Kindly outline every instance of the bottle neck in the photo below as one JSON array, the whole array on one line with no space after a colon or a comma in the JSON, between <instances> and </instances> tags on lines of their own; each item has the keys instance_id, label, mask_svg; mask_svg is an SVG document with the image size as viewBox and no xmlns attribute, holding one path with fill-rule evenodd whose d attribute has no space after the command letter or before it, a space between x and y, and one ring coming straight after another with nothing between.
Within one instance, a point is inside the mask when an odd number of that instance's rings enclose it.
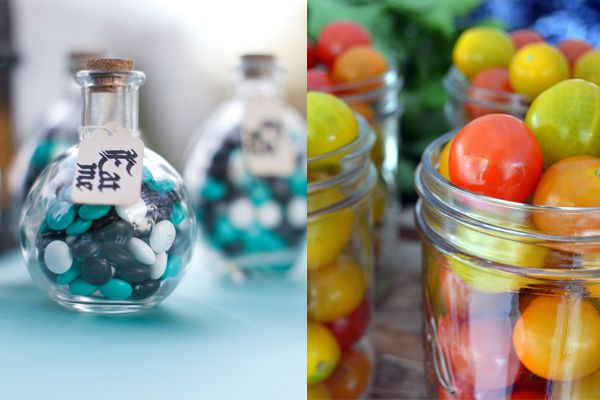
<instances>
[{"instance_id":1,"label":"bottle neck","mask_svg":"<svg viewBox=\"0 0 600 400\"><path fill-rule=\"evenodd\" d=\"M101 76L97 79L87 71L83 71L78 74L77 79L82 88L81 89L83 104L82 117L80 133L80 140L88 136L98 128L110 122L115 122L137 135L138 131L138 99L139 87L143 81L143 74L135 71L129 72L132 76L110 81L110 85L106 85L106 75ZM87 73L87 77L80 75Z\"/></svg>"},{"instance_id":2,"label":"bottle neck","mask_svg":"<svg viewBox=\"0 0 600 400\"><path fill-rule=\"evenodd\" d=\"M265 78L255 79L242 78L234 80L234 92L235 96L243 99L257 97L263 97L280 98L282 95L282 88L280 84L272 79Z\"/></svg>"}]
</instances>

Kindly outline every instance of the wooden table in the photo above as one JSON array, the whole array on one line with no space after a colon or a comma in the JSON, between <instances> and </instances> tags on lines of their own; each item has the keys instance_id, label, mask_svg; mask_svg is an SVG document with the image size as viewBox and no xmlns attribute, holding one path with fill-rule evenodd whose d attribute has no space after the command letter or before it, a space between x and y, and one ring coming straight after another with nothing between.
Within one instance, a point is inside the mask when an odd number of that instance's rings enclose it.
<instances>
[{"instance_id":1,"label":"wooden table","mask_svg":"<svg viewBox=\"0 0 600 400\"><path fill-rule=\"evenodd\" d=\"M393 258L402 264L394 265L399 271L394 281L393 288L390 292L378 305L375 318L375 331L374 335L377 357L377 365L374 386L369 397L373 399L427 399L423 361L424 355L421 332L422 313L421 270L421 249L418 235L414 228L412 207L405 207L400 219L397 240L398 255Z\"/></svg>"}]
</instances>

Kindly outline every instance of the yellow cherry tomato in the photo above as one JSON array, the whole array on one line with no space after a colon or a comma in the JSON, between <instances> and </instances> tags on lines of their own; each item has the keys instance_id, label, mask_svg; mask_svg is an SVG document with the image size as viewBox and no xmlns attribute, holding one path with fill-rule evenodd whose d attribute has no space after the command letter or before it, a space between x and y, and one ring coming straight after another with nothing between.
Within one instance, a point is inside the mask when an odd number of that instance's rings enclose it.
<instances>
[{"instance_id":1,"label":"yellow cherry tomato","mask_svg":"<svg viewBox=\"0 0 600 400\"><path fill-rule=\"evenodd\" d=\"M359 304L363 298L367 287L364 273L361 267L350 257L346 255L340 255L332 264L309 273L308 278L307 308L309 317L314 320L321 322L330 322L350 314Z\"/></svg>"},{"instance_id":2,"label":"yellow cherry tomato","mask_svg":"<svg viewBox=\"0 0 600 400\"><path fill-rule=\"evenodd\" d=\"M600 315L594 306L581 297L544 296L532 300L520 317L513 330L513 344L516 352L524 366L533 373L545 379L557 381L567 381L581 378L600 368Z\"/></svg>"},{"instance_id":3,"label":"yellow cherry tomato","mask_svg":"<svg viewBox=\"0 0 600 400\"><path fill-rule=\"evenodd\" d=\"M342 147L352 142L358 135L358 123L350 107L340 99L330 94L318 92L309 92L307 95L307 154L309 158L325 154Z\"/></svg>"},{"instance_id":4,"label":"yellow cherry tomato","mask_svg":"<svg viewBox=\"0 0 600 400\"><path fill-rule=\"evenodd\" d=\"M376 225L382 222L387 201L387 186L385 182L382 177L379 177L377 182L374 188L372 198L373 221Z\"/></svg>"},{"instance_id":5,"label":"yellow cherry tomato","mask_svg":"<svg viewBox=\"0 0 600 400\"><path fill-rule=\"evenodd\" d=\"M335 338L327 328L321 324L311 321L307 321L307 382L309 386L323 381L333 373L339 361L341 352L340 347Z\"/></svg>"},{"instance_id":6,"label":"yellow cherry tomato","mask_svg":"<svg viewBox=\"0 0 600 400\"><path fill-rule=\"evenodd\" d=\"M510 63L509 70L509 80L514 91L529 97L533 98L554 85L569 78L569 65L567 60L561 52L555 47L546 43L533 43L523 47L515 54Z\"/></svg>"},{"instance_id":7,"label":"yellow cherry tomato","mask_svg":"<svg viewBox=\"0 0 600 400\"><path fill-rule=\"evenodd\" d=\"M332 263L347 245L352 234L353 218L353 212L348 208L342 208L342 209L324 214L320 216L309 219L307 225L307 267L309 271L314 270L328 264ZM309 213L329 207L341 201L345 198L344 194L335 188L322 191L309 194L307 200L307 205Z\"/></svg>"},{"instance_id":8,"label":"yellow cherry tomato","mask_svg":"<svg viewBox=\"0 0 600 400\"><path fill-rule=\"evenodd\" d=\"M510 36L505 32L499 29L488 27L474 27L463 32L459 37L455 44L452 55L454 65L464 74L469 78L472 77L482 70L493 67L507 67L515 51L515 48Z\"/></svg>"},{"instance_id":9,"label":"yellow cherry tomato","mask_svg":"<svg viewBox=\"0 0 600 400\"><path fill-rule=\"evenodd\" d=\"M444 147L440 155L439 162L439 174L447 180L450 181L449 168L449 155L451 146L454 139L451 139Z\"/></svg>"},{"instance_id":10,"label":"yellow cherry tomato","mask_svg":"<svg viewBox=\"0 0 600 400\"><path fill-rule=\"evenodd\" d=\"M326 384L322 383L307 386L307 400L331 400L333 399L331 395L330 391Z\"/></svg>"},{"instance_id":11,"label":"yellow cherry tomato","mask_svg":"<svg viewBox=\"0 0 600 400\"><path fill-rule=\"evenodd\" d=\"M596 50L591 50L584 53L584 54L577 58L574 68L574 77L586 80L600 86L600 51Z\"/></svg>"}]
</instances>

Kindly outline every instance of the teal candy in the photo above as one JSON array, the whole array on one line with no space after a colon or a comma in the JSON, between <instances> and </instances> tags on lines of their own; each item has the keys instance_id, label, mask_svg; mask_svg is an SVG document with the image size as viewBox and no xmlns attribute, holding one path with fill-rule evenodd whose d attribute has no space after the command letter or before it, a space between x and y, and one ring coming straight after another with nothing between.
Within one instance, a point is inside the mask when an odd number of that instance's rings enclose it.
<instances>
[{"instance_id":1,"label":"teal candy","mask_svg":"<svg viewBox=\"0 0 600 400\"><path fill-rule=\"evenodd\" d=\"M294 172L294 173L289 180L289 184L291 189L294 194L301 196L306 197L307 189L307 180L305 172L299 169Z\"/></svg>"},{"instance_id":2,"label":"teal candy","mask_svg":"<svg viewBox=\"0 0 600 400\"><path fill-rule=\"evenodd\" d=\"M266 201L270 200L271 196L271 192L268 186L262 182L256 181L249 189L249 197L253 203L259 205L266 202Z\"/></svg>"},{"instance_id":3,"label":"teal candy","mask_svg":"<svg viewBox=\"0 0 600 400\"><path fill-rule=\"evenodd\" d=\"M71 203L64 201L59 201L53 200L50 204L46 216L46 221L49 227L54 230L63 230L67 228L75 219L76 214L75 208Z\"/></svg>"},{"instance_id":4,"label":"teal candy","mask_svg":"<svg viewBox=\"0 0 600 400\"><path fill-rule=\"evenodd\" d=\"M108 205L93 205L85 204L87 205L82 205L79 209L78 213L81 218L88 220L95 220L103 217L109 213L112 207Z\"/></svg>"},{"instance_id":5,"label":"teal candy","mask_svg":"<svg viewBox=\"0 0 600 400\"><path fill-rule=\"evenodd\" d=\"M133 289L130 284L123 280L115 278L113 278L103 285L99 287L100 292L107 298L115 300L122 300L126 299L130 297L133 291Z\"/></svg>"},{"instance_id":6,"label":"teal candy","mask_svg":"<svg viewBox=\"0 0 600 400\"><path fill-rule=\"evenodd\" d=\"M70 294L77 296L88 296L97 290L97 287L81 279L76 279L70 284L69 288Z\"/></svg>"},{"instance_id":7,"label":"teal candy","mask_svg":"<svg viewBox=\"0 0 600 400\"><path fill-rule=\"evenodd\" d=\"M145 166L144 165L142 175L142 179L143 183L147 183L153 180L154 180L154 178L150 170Z\"/></svg>"},{"instance_id":8,"label":"teal candy","mask_svg":"<svg viewBox=\"0 0 600 400\"><path fill-rule=\"evenodd\" d=\"M183 206L180 202L173 204L172 208L172 212L170 217L170 221L175 225L179 225L186 217L186 212Z\"/></svg>"},{"instance_id":9,"label":"teal candy","mask_svg":"<svg viewBox=\"0 0 600 400\"><path fill-rule=\"evenodd\" d=\"M44 168L51 160L51 155L53 151L53 140L47 140L39 143L35 149L32 155L31 160L31 164L39 168Z\"/></svg>"},{"instance_id":10,"label":"teal candy","mask_svg":"<svg viewBox=\"0 0 600 400\"><path fill-rule=\"evenodd\" d=\"M183 266L183 262L180 256L176 255L171 255L167 261L167 265L165 271L163 275L163 279L165 279L178 276L181 272L182 266Z\"/></svg>"},{"instance_id":11,"label":"teal candy","mask_svg":"<svg viewBox=\"0 0 600 400\"><path fill-rule=\"evenodd\" d=\"M236 228L232 225L228 218L224 216L220 216L216 221L214 231L216 237L215 238L216 241L221 243L226 244L233 242L238 236Z\"/></svg>"},{"instance_id":12,"label":"teal candy","mask_svg":"<svg viewBox=\"0 0 600 400\"><path fill-rule=\"evenodd\" d=\"M73 264L70 269L66 272L57 276L56 282L61 285L67 285L74 281L76 279L77 279L80 273L80 261L76 260L74 260Z\"/></svg>"},{"instance_id":13,"label":"teal candy","mask_svg":"<svg viewBox=\"0 0 600 400\"><path fill-rule=\"evenodd\" d=\"M66 232L68 236L69 235L75 236L80 235L84 233L91 227L93 221L85 219L79 218L78 218L67 228Z\"/></svg>"},{"instance_id":14,"label":"teal candy","mask_svg":"<svg viewBox=\"0 0 600 400\"><path fill-rule=\"evenodd\" d=\"M201 190L201 196L206 199L210 201L217 201L223 199L227 194L227 190L226 186L222 183L214 179L209 178L205 183Z\"/></svg>"},{"instance_id":15,"label":"teal candy","mask_svg":"<svg viewBox=\"0 0 600 400\"><path fill-rule=\"evenodd\" d=\"M176 187L176 182L173 181L169 179L165 179L157 180L153 179L148 182L147 181L147 186L153 191L165 193L174 190Z\"/></svg>"}]
</instances>

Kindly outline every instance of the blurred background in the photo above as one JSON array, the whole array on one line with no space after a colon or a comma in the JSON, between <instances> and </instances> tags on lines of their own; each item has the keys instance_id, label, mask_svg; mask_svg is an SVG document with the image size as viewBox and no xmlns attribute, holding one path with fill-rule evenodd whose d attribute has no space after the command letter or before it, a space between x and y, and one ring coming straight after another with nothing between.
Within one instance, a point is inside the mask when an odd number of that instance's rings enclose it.
<instances>
[{"instance_id":1,"label":"blurred background","mask_svg":"<svg viewBox=\"0 0 600 400\"><path fill-rule=\"evenodd\" d=\"M10 2L14 49L19 61L14 68L13 101L13 136L16 144L35 130L37 121L63 89L68 71L67 57L70 50L104 50L109 55L136 59L135 68L147 73L147 81L140 92L140 124L149 146L158 151L178 169L182 166L184 149L195 129L226 96L231 69L236 65L240 54L250 52L267 52L275 54L288 73L286 98L302 112L305 108L305 62L304 43L306 2L302 0L279 1L275 0L197 2L182 0L108 0L100 2L69 0L15 0ZM256 20L257 14L268 18L268 24ZM277 36L272 32L286 32Z\"/></svg>"}]
</instances>

